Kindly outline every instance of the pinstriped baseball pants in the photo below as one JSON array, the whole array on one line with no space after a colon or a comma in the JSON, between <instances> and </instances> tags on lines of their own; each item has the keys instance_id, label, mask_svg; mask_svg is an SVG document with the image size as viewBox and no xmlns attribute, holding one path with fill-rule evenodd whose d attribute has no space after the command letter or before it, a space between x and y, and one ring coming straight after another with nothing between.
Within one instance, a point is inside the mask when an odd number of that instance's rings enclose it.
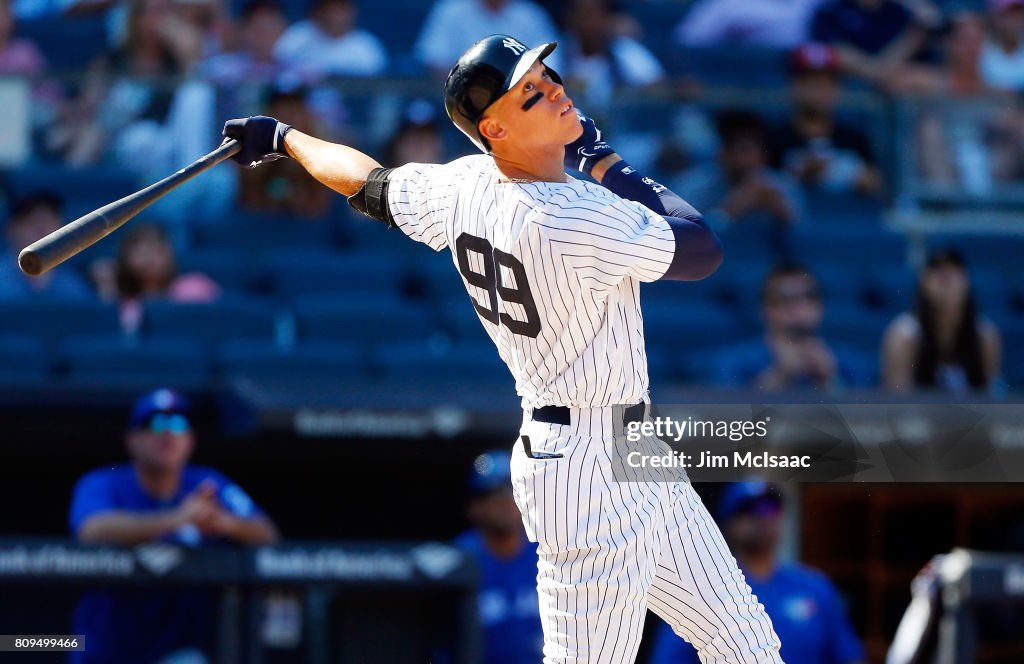
<instances>
[{"instance_id":1,"label":"pinstriped baseball pants","mask_svg":"<svg viewBox=\"0 0 1024 664\"><path fill-rule=\"evenodd\" d=\"M628 664L635 661L647 608L668 622L676 633L696 647L703 664L780 664L779 641L765 612L746 583L719 530L685 476L677 471L646 471L626 482L621 472L612 476L615 463L622 469L623 447L649 454L665 454L669 447L659 440L647 437L630 444L622 434L621 408L571 409L571 424L563 425L531 421L528 411L520 433L529 437L533 453L561 454L560 458L528 458L521 438L516 442L511 463L514 495L530 540L538 542L538 590L544 635L544 663Z\"/></svg>"}]
</instances>

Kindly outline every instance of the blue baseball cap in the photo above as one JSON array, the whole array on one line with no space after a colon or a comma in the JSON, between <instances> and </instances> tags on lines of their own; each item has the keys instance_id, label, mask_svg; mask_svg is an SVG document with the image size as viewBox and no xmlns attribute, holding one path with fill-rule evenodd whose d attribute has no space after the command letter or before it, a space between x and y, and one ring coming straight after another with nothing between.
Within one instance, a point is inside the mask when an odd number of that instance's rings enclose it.
<instances>
[{"instance_id":1,"label":"blue baseball cap","mask_svg":"<svg viewBox=\"0 0 1024 664\"><path fill-rule=\"evenodd\" d=\"M741 514L766 510L779 510L783 505L783 499L781 491L776 485L760 480L752 480L732 483L725 489L719 502L718 517L720 522L724 523Z\"/></svg>"},{"instance_id":2,"label":"blue baseball cap","mask_svg":"<svg viewBox=\"0 0 1024 664\"><path fill-rule=\"evenodd\" d=\"M511 489L510 453L503 450L493 450L479 455L473 462L467 480L467 488L471 497L478 497L500 489Z\"/></svg>"},{"instance_id":3,"label":"blue baseball cap","mask_svg":"<svg viewBox=\"0 0 1024 664\"><path fill-rule=\"evenodd\" d=\"M129 423L132 428L138 428L146 425L152 416L156 414L177 414L185 416L189 415L191 408L189 401L181 394L171 389L161 388L148 393L138 398L133 406Z\"/></svg>"}]
</instances>

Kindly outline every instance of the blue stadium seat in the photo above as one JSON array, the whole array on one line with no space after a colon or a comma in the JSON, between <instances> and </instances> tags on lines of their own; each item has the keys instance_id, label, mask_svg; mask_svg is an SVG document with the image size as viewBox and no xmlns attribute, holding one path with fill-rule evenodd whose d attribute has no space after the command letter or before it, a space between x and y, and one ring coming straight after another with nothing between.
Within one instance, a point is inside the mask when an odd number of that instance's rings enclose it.
<instances>
[{"instance_id":1,"label":"blue stadium seat","mask_svg":"<svg viewBox=\"0 0 1024 664\"><path fill-rule=\"evenodd\" d=\"M388 378L416 378L421 376L427 380L443 379L477 383L513 383L511 375L501 360L493 344L471 343L452 344L430 340L419 340L411 342L380 344L373 349L373 363L382 368Z\"/></svg>"},{"instance_id":2,"label":"blue stadium seat","mask_svg":"<svg viewBox=\"0 0 1024 664\"><path fill-rule=\"evenodd\" d=\"M671 74L695 76L709 86L718 87L775 88L786 86L788 81L787 54L785 50L762 48L729 46L702 48L687 48L680 46L667 45L656 50L662 62ZM750 65L757 62L757 66Z\"/></svg>"},{"instance_id":3,"label":"blue stadium seat","mask_svg":"<svg viewBox=\"0 0 1024 664\"><path fill-rule=\"evenodd\" d=\"M35 338L16 335L0 335L0 385L14 387L12 388L45 385L53 357L48 354L44 343Z\"/></svg>"},{"instance_id":4,"label":"blue stadium seat","mask_svg":"<svg viewBox=\"0 0 1024 664\"><path fill-rule=\"evenodd\" d=\"M936 235L929 237L928 243L929 247L956 247L963 254L969 269L980 268L1012 271L1020 265L1020 257L1024 255L1024 237L1017 235L1007 235Z\"/></svg>"},{"instance_id":5,"label":"blue stadium seat","mask_svg":"<svg viewBox=\"0 0 1024 664\"><path fill-rule=\"evenodd\" d=\"M306 341L284 349L273 342L254 340L236 340L223 343L218 349L216 359L219 366L227 378L244 378L262 382L316 380L347 380L365 378L367 371L366 353L362 346L352 343L324 341Z\"/></svg>"},{"instance_id":6,"label":"blue stadium seat","mask_svg":"<svg viewBox=\"0 0 1024 664\"><path fill-rule=\"evenodd\" d=\"M271 340L275 336L277 313L270 304L258 299L224 298L214 303L204 304L183 304L164 301L153 301L146 303L144 311L143 329L147 337L183 337L215 343L231 339L250 338Z\"/></svg>"},{"instance_id":7,"label":"blue stadium seat","mask_svg":"<svg viewBox=\"0 0 1024 664\"><path fill-rule=\"evenodd\" d=\"M65 300L37 298L37 299L12 300L0 302L0 334L11 334L28 336L47 344L52 344L74 335L86 335L101 334L116 336L121 332L116 306L94 301Z\"/></svg>"},{"instance_id":8,"label":"blue stadium seat","mask_svg":"<svg viewBox=\"0 0 1024 664\"><path fill-rule=\"evenodd\" d=\"M415 279L421 285L424 292L437 301L442 303L452 300L468 303L466 288L450 253L446 251L440 252L426 251L417 257L410 265Z\"/></svg>"},{"instance_id":9,"label":"blue stadium seat","mask_svg":"<svg viewBox=\"0 0 1024 664\"><path fill-rule=\"evenodd\" d=\"M1000 328L1003 338L1004 357L1003 368L1003 377L1009 386L1010 391L1019 395L1024 393L1024 319L1015 319L1017 320L1004 322Z\"/></svg>"},{"instance_id":10,"label":"blue stadium seat","mask_svg":"<svg viewBox=\"0 0 1024 664\"><path fill-rule=\"evenodd\" d=\"M337 253L305 249L279 252L270 256L267 261L273 291L276 295L287 298L316 293L364 294L396 294L401 292L403 280L403 267L393 256L367 251Z\"/></svg>"},{"instance_id":11,"label":"blue stadium seat","mask_svg":"<svg viewBox=\"0 0 1024 664\"><path fill-rule=\"evenodd\" d=\"M392 58L392 69L402 62L401 56L411 53L427 14L434 3L421 0L393 0L385 4L370 2L362 0L358 3L360 11L358 21L360 26L377 36L384 44Z\"/></svg>"},{"instance_id":12,"label":"blue stadium seat","mask_svg":"<svg viewBox=\"0 0 1024 664\"><path fill-rule=\"evenodd\" d=\"M257 279L258 267L251 261L245 260L244 255L227 247L203 249L192 248L177 255L177 266L179 274L191 272L199 272L211 278L225 290L237 292L249 289Z\"/></svg>"},{"instance_id":13,"label":"blue stadium seat","mask_svg":"<svg viewBox=\"0 0 1024 664\"><path fill-rule=\"evenodd\" d=\"M58 16L48 16L36 19L18 21L16 25L16 36L33 40L44 54L50 66L57 70L81 70L93 58L103 53L107 44L106 22L103 14L90 16L72 17Z\"/></svg>"},{"instance_id":14,"label":"blue stadium seat","mask_svg":"<svg viewBox=\"0 0 1024 664\"><path fill-rule=\"evenodd\" d=\"M15 198L41 191L52 191L58 193L69 208L75 207L74 201L86 201L91 206L90 210L123 197L132 193L138 189L136 179L123 169L103 166L94 166L87 168L73 168L59 164L47 163L29 163L7 173L7 182L11 195ZM67 210L70 217L71 210Z\"/></svg>"},{"instance_id":15,"label":"blue stadium seat","mask_svg":"<svg viewBox=\"0 0 1024 664\"><path fill-rule=\"evenodd\" d=\"M321 294L296 297L292 303L299 338L304 340L327 339L361 342L376 342L421 339L430 336L438 327L435 317L419 303L392 296L338 296Z\"/></svg>"},{"instance_id":16,"label":"blue stadium seat","mask_svg":"<svg viewBox=\"0 0 1024 664\"><path fill-rule=\"evenodd\" d=\"M868 227L881 228L884 208L881 201L875 198L846 193L833 193L814 188L804 188L804 195L807 216L807 223L816 226L835 226L854 229Z\"/></svg>"},{"instance_id":17,"label":"blue stadium seat","mask_svg":"<svg viewBox=\"0 0 1024 664\"><path fill-rule=\"evenodd\" d=\"M811 267L847 265L852 269L861 269L866 264L901 265L905 263L907 258L907 245L905 236L871 227L840 228L817 226L808 223L793 234L792 242L795 258L807 264Z\"/></svg>"},{"instance_id":18,"label":"blue stadium seat","mask_svg":"<svg viewBox=\"0 0 1024 664\"><path fill-rule=\"evenodd\" d=\"M829 342L840 342L866 354L877 357L880 351L883 333L891 318L884 315L871 313L858 306L826 307L822 329L822 335Z\"/></svg>"},{"instance_id":19,"label":"blue stadium seat","mask_svg":"<svg viewBox=\"0 0 1024 664\"><path fill-rule=\"evenodd\" d=\"M738 340L743 334L743 330L737 322L734 316L722 308L709 305L697 307L664 308L645 312L644 319L645 337L648 347L671 352L683 352L699 348L718 346Z\"/></svg>"},{"instance_id":20,"label":"blue stadium seat","mask_svg":"<svg viewBox=\"0 0 1024 664\"><path fill-rule=\"evenodd\" d=\"M119 336L86 336L70 338L60 345L60 357L67 371L66 383L78 387L105 387L139 391L153 389L158 386L167 386L184 391L201 391L208 388L211 377L211 365L207 347L197 340L186 338L171 338L151 339L129 342Z\"/></svg>"},{"instance_id":21,"label":"blue stadium seat","mask_svg":"<svg viewBox=\"0 0 1024 664\"><path fill-rule=\"evenodd\" d=\"M907 265L884 265L867 270L861 276L859 299L862 305L873 311L891 316L914 307L917 279L916 273Z\"/></svg>"},{"instance_id":22,"label":"blue stadium seat","mask_svg":"<svg viewBox=\"0 0 1024 664\"><path fill-rule=\"evenodd\" d=\"M444 330L456 339L462 342L473 343L490 343L489 337L467 293L464 289L462 294L452 293L450 298L438 304Z\"/></svg>"},{"instance_id":23,"label":"blue stadium seat","mask_svg":"<svg viewBox=\"0 0 1024 664\"><path fill-rule=\"evenodd\" d=\"M335 240L335 229L329 219L317 220L308 220L282 215L261 214L246 212L237 212L229 218L210 221L196 226L195 245L203 247L229 247L239 250L248 250L264 255L275 249L290 247L329 247Z\"/></svg>"}]
</instances>

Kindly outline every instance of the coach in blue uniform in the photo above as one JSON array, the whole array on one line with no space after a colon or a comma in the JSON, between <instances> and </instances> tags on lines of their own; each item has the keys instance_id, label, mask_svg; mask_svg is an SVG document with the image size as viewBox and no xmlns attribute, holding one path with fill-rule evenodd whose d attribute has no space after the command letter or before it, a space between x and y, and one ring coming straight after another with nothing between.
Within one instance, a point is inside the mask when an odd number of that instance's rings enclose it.
<instances>
[{"instance_id":1,"label":"coach in blue uniform","mask_svg":"<svg viewBox=\"0 0 1024 664\"><path fill-rule=\"evenodd\" d=\"M776 488L764 482L752 481L730 484L723 494L719 510L719 521L749 585L769 616L782 644L780 653L786 664L858 664L867 661L863 646L848 622L839 593L822 573L797 564L780 563L775 559L781 526L782 497ZM666 624L660 624L657 632L649 664L695 664L699 662L696 651L688 644L675 636Z\"/></svg>"},{"instance_id":2,"label":"coach in blue uniform","mask_svg":"<svg viewBox=\"0 0 1024 664\"><path fill-rule=\"evenodd\" d=\"M536 587L537 545L528 541L522 525L520 514L513 498L510 468L510 454L506 451L496 450L476 457L470 472L468 485L470 498L467 507L467 514L474 528L455 539L455 545L476 560L480 576L478 596L479 618L483 633L483 661L489 664L535 664L542 659L543 638Z\"/></svg>"},{"instance_id":3,"label":"coach in blue uniform","mask_svg":"<svg viewBox=\"0 0 1024 664\"><path fill-rule=\"evenodd\" d=\"M75 487L69 517L71 531L80 542L128 546L156 542L192 546L224 541L250 545L272 544L277 538L276 528L239 486L214 469L187 465L195 444L186 398L164 388L140 397L133 409L125 442L132 462L95 470L82 477ZM86 652L74 653L70 661L83 664L148 664L156 662L205 662L202 653L212 625L212 598L206 591L186 590L120 589L85 592L75 612L73 632L86 635Z\"/></svg>"}]
</instances>

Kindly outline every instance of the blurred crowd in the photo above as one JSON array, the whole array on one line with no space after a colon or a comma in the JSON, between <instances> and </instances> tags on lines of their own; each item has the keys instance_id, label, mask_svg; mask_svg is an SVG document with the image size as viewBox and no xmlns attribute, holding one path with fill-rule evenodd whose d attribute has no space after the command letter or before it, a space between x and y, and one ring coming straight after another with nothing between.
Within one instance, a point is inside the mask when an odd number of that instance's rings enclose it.
<instances>
[{"instance_id":1,"label":"blurred crowd","mask_svg":"<svg viewBox=\"0 0 1024 664\"><path fill-rule=\"evenodd\" d=\"M225 118L265 113L321 137L355 144L388 165L443 161L473 151L451 128L440 105L439 82L460 53L481 35L504 31L530 44L559 40L551 61L578 107L605 122L612 145L694 204L717 228L733 258L724 273L756 251L748 272L725 298L750 320L709 355L683 373L694 382L765 389L809 387L836 393L846 388L940 386L956 393L1002 394L1001 323L1023 314L1020 279L991 296L991 272L971 286L982 257L945 244L911 264L915 273L898 282L890 274L908 266L907 255L871 257L872 267L890 269L887 302L859 291L834 273L854 266L856 257L840 255L831 265L803 236L825 228L856 233L865 247L881 239L883 210L918 194L917 205L938 194L941 210L964 200L978 208L1016 209L1024 168L1024 0L438 0L432 3L404 0L382 7L352 0L0 0L0 72L26 83L31 102L23 118L11 113L10 126L25 129L32 150L26 160L0 144L0 164L7 186L0 298L44 296L116 302L121 329L132 335L142 328L146 302L211 303L239 294L267 292L207 259L216 251L248 264L253 257L238 255L239 229L271 246L284 236L295 246L341 252L378 238L348 212L345 203L288 159L250 170L222 167L208 171L151 208L105 251L32 280L17 272L14 259L19 249L78 215L169 174L212 148ZM871 338L847 348L830 331L862 329L872 320ZM72 36L99 25L99 39L89 48ZM714 95L732 85L744 91L739 97ZM865 96L883 106L849 104ZM825 297L841 304L831 317ZM849 314L855 300L867 313Z\"/></svg>"}]
</instances>

